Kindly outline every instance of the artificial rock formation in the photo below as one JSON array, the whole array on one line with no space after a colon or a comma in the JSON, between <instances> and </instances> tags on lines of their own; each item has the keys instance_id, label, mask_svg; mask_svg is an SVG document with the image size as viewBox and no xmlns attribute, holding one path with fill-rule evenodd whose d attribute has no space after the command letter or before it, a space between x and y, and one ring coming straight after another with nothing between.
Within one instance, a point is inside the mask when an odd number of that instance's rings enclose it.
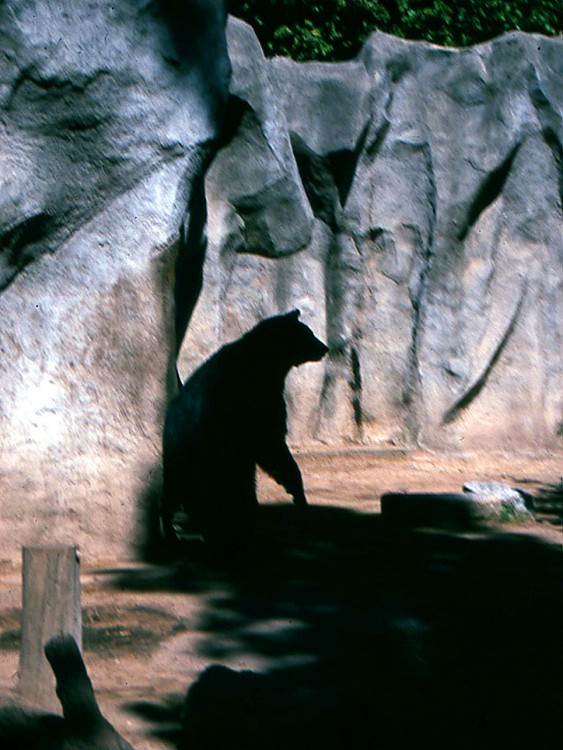
<instances>
[{"instance_id":1,"label":"artificial rock formation","mask_svg":"<svg viewBox=\"0 0 563 750\"><path fill-rule=\"evenodd\" d=\"M124 554L133 538L143 496L160 461L161 424L174 373L175 342L173 286L175 257L197 256L202 226L201 177L219 136L230 72L225 41L225 14L216 0L133 2L45 3L32 0L8 0L0 7L0 484L0 547L3 555L15 555L20 544L77 541L91 555ZM197 295L197 273L192 274L192 297Z\"/></svg>"},{"instance_id":2,"label":"artificial rock formation","mask_svg":"<svg viewBox=\"0 0 563 750\"><path fill-rule=\"evenodd\" d=\"M127 553L153 483L158 494L162 418L175 382L176 354L182 377L225 341L237 337L262 317L300 307L303 319L331 348L326 361L301 367L289 381L290 438L298 443L423 445L449 450L491 448L547 450L560 445L562 351L562 179L563 42L516 33L468 50L448 50L374 33L356 60L336 65L265 59L252 28L232 18L226 32L222 3L215 0L92 1L86 4L5 0L0 11L0 550L13 557L22 543L71 542L96 555Z\"/></svg>"},{"instance_id":3,"label":"artificial rock formation","mask_svg":"<svg viewBox=\"0 0 563 750\"><path fill-rule=\"evenodd\" d=\"M250 26L231 19L228 36L233 71L231 103L241 115L234 136L217 157L208 175L209 243L204 286L179 362L184 375L226 339L233 338L264 315L299 307L318 335L327 339L331 350L325 365L307 367L293 375L289 392L292 438L299 442L423 445L448 450L479 449L546 450L561 446L563 351L563 226L562 222L563 40L515 33L467 50L446 49L375 33L354 61L336 64L296 63L280 58L265 60Z\"/></svg>"}]
</instances>

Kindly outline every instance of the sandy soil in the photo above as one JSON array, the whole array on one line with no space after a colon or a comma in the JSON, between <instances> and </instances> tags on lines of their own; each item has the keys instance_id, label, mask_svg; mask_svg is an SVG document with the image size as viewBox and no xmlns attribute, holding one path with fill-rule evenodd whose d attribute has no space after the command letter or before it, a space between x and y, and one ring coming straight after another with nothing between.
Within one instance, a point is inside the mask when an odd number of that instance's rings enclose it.
<instances>
[{"instance_id":1,"label":"sandy soil","mask_svg":"<svg viewBox=\"0 0 563 750\"><path fill-rule=\"evenodd\" d=\"M391 552L389 536L382 533L379 523L379 497L385 491L459 492L464 482L495 480L522 487L532 494L560 482L563 471L561 456L536 458L493 455L446 458L426 453L354 451L337 453L297 453L312 510L312 531L297 531L293 511L282 490L266 477L259 476L258 489L264 508L253 572L227 571L213 564L197 541L187 548L183 560L158 565L134 561L82 561L82 592L85 660L103 712L138 750L157 750L172 747L180 706L188 686L206 666L213 663L265 672L274 668L291 669L317 661L343 639L355 618L357 623L384 617L383 608L395 607L399 591L406 592L412 571L400 575L402 538ZM0 694L9 694L17 679L21 590L19 565L0 562ZM563 551L563 532L554 515L546 515L539 521L454 535L469 542L493 535L539 539L552 550ZM406 553L415 571L426 569L435 577L456 571L456 555L418 539L415 558L411 544ZM363 577L368 567L388 566L373 579ZM342 630L342 612L346 611L346 625Z\"/></svg>"}]
</instances>

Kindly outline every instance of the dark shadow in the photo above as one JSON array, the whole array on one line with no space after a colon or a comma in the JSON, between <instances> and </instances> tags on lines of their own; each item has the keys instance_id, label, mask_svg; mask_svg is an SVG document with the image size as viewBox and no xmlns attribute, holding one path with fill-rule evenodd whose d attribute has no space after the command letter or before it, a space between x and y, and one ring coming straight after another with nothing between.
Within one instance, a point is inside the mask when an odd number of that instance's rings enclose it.
<instances>
[{"instance_id":1,"label":"dark shadow","mask_svg":"<svg viewBox=\"0 0 563 750\"><path fill-rule=\"evenodd\" d=\"M557 746L563 690L562 608L563 562L561 548L521 533L504 533L482 528L469 532L401 527L384 522L378 514L362 514L336 507L310 507L311 527L306 533L296 524L293 506L261 506L258 535L252 551L235 566L223 567L196 538L189 541L176 565L108 572L109 584L125 590L204 592L206 606L196 629L207 634L200 653L216 664L249 652L268 660L271 668L266 675L241 674L222 669L205 673L189 694L187 729L180 747L220 747L225 740L221 727L230 727L234 747L354 747L400 748L405 747L508 748ZM142 706L169 733L171 713L159 715L163 705Z\"/></svg>"},{"instance_id":2,"label":"dark shadow","mask_svg":"<svg viewBox=\"0 0 563 750\"><path fill-rule=\"evenodd\" d=\"M163 563L170 559L170 553L166 548L160 529L160 506L162 490L162 469L161 465L155 465L150 474L149 479L138 501L138 514L136 522L136 545L140 559L152 563Z\"/></svg>"},{"instance_id":3,"label":"dark shadow","mask_svg":"<svg viewBox=\"0 0 563 750\"><path fill-rule=\"evenodd\" d=\"M508 179L515 159L522 144L517 142L500 165L486 176L484 181L479 187L467 212L467 216L465 221L458 233L458 240L462 242L466 239L470 231L475 225L479 218L490 205L499 197Z\"/></svg>"},{"instance_id":4,"label":"dark shadow","mask_svg":"<svg viewBox=\"0 0 563 750\"><path fill-rule=\"evenodd\" d=\"M533 497L531 503L534 514L543 520L546 520L558 525L563 525L563 479L559 482L541 487Z\"/></svg>"},{"instance_id":5,"label":"dark shadow","mask_svg":"<svg viewBox=\"0 0 563 750\"><path fill-rule=\"evenodd\" d=\"M16 275L43 252L42 247L45 243L46 238L55 230L59 229L53 217L43 211L35 215L23 220L14 227L0 235L0 245L3 265L7 268L4 278L0 278L0 291L7 287Z\"/></svg>"},{"instance_id":6,"label":"dark shadow","mask_svg":"<svg viewBox=\"0 0 563 750\"><path fill-rule=\"evenodd\" d=\"M188 208L180 231L174 283L176 350L175 354L177 358L203 283L203 273L207 244L206 228L207 224L207 206L205 192L205 181L206 164L204 169L194 178Z\"/></svg>"},{"instance_id":7,"label":"dark shadow","mask_svg":"<svg viewBox=\"0 0 563 750\"><path fill-rule=\"evenodd\" d=\"M181 741L181 723L184 695L178 695L168 696L163 703L157 704L144 701L130 703L125 705L125 709L153 725L149 735L153 738L158 739L176 747Z\"/></svg>"},{"instance_id":8,"label":"dark shadow","mask_svg":"<svg viewBox=\"0 0 563 750\"><path fill-rule=\"evenodd\" d=\"M103 716L99 709L93 687L77 643L72 636L61 634L50 639L43 649L56 679L56 693L61 705L63 715L51 714L15 703L0 708L0 747L4 750L134 750Z\"/></svg>"},{"instance_id":9,"label":"dark shadow","mask_svg":"<svg viewBox=\"0 0 563 750\"><path fill-rule=\"evenodd\" d=\"M192 76L195 70L197 75L191 79L191 86L198 89L198 93L210 110L214 119L222 116L228 94L226 83L230 75L230 63L228 58L225 34L227 14L224 0L150 0L144 4L143 11L160 20L168 31L169 39L163 40L155 38L156 45L160 43L163 56L170 65L177 68L184 67Z\"/></svg>"}]
</instances>

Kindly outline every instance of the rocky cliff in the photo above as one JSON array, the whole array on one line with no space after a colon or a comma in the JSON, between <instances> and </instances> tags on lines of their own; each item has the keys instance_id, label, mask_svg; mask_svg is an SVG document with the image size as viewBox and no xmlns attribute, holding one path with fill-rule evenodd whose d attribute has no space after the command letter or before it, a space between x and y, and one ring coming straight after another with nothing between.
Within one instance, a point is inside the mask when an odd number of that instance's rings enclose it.
<instances>
[{"instance_id":1,"label":"rocky cliff","mask_svg":"<svg viewBox=\"0 0 563 750\"><path fill-rule=\"evenodd\" d=\"M207 181L210 223L204 288L180 360L184 374L221 342L274 311L300 307L307 322L328 339L331 354L325 367L307 367L292 378L290 389L292 437L299 442L320 440L328 443L417 444L448 450L479 449L543 450L561 446L563 351L563 236L562 213L563 165L563 40L514 33L470 49L451 50L374 33L356 60L340 64L294 63L285 59L265 60L251 28L232 20L228 36L233 72L230 106L234 135L215 160Z\"/></svg>"},{"instance_id":2,"label":"rocky cliff","mask_svg":"<svg viewBox=\"0 0 563 750\"><path fill-rule=\"evenodd\" d=\"M161 427L166 401L175 386L176 354L183 377L224 341L239 335L263 316L295 307L331 348L326 363L306 366L292 375L288 390L292 439L301 444L427 445L445 450L502 448L540 451L560 447L563 307L562 264L563 42L516 33L469 50L449 50L374 34L356 60L339 64L298 64L282 59L266 60L251 28L231 19L226 40L224 13L216 0L90 3L7 0L0 7L0 545L7 557L25 543L69 541L80 543L90 555L126 553L153 483L157 493Z\"/></svg>"},{"instance_id":3,"label":"rocky cliff","mask_svg":"<svg viewBox=\"0 0 563 750\"><path fill-rule=\"evenodd\" d=\"M8 0L0 5L0 547L8 555L25 543L77 541L91 554L122 554L133 539L144 493L160 460L160 430L174 368L175 341L173 283L176 257L198 256L202 230L202 175L219 137L230 72L225 41L225 16L216 0L133 2L129 0L48 3L31 0ZM192 295L197 295L197 273L192 273Z\"/></svg>"}]
</instances>

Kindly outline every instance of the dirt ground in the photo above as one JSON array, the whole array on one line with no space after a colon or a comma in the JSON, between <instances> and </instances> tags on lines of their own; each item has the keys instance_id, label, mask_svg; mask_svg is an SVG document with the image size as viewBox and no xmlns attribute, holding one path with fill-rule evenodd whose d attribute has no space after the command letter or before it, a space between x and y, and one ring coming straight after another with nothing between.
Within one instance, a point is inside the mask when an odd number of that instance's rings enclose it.
<instances>
[{"instance_id":1,"label":"dirt ground","mask_svg":"<svg viewBox=\"0 0 563 750\"><path fill-rule=\"evenodd\" d=\"M426 595L434 601L465 577L469 560L482 564L481 552L487 547L487 560L505 594L530 576L530 565L540 581L559 586L563 546L563 529L554 510L541 512L535 521L465 531L423 530L411 535L389 533L381 524L379 498L385 491L460 492L464 482L494 480L521 487L537 497L562 482L563 466L560 455L536 458L484 454L451 459L426 453L354 451L336 453L297 453L312 511L310 530L296 529L294 512L282 490L266 477L259 476L258 489L262 506L259 537L251 566L229 571L215 564L199 541L187 545L182 559L157 565L139 561L82 560L82 594L85 660L103 713L138 750L163 750L174 746L180 707L188 687L210 663L261 672L304 669L313 664L331 659L352 674L370 648L356 650L357 643L367 644L387 622L424 621ZM9 695L17 680L21 589L19 565L0 562L0 694ZM547 658L543 647L529 656L532 663Z\"/></svg>"}]
</instances>

